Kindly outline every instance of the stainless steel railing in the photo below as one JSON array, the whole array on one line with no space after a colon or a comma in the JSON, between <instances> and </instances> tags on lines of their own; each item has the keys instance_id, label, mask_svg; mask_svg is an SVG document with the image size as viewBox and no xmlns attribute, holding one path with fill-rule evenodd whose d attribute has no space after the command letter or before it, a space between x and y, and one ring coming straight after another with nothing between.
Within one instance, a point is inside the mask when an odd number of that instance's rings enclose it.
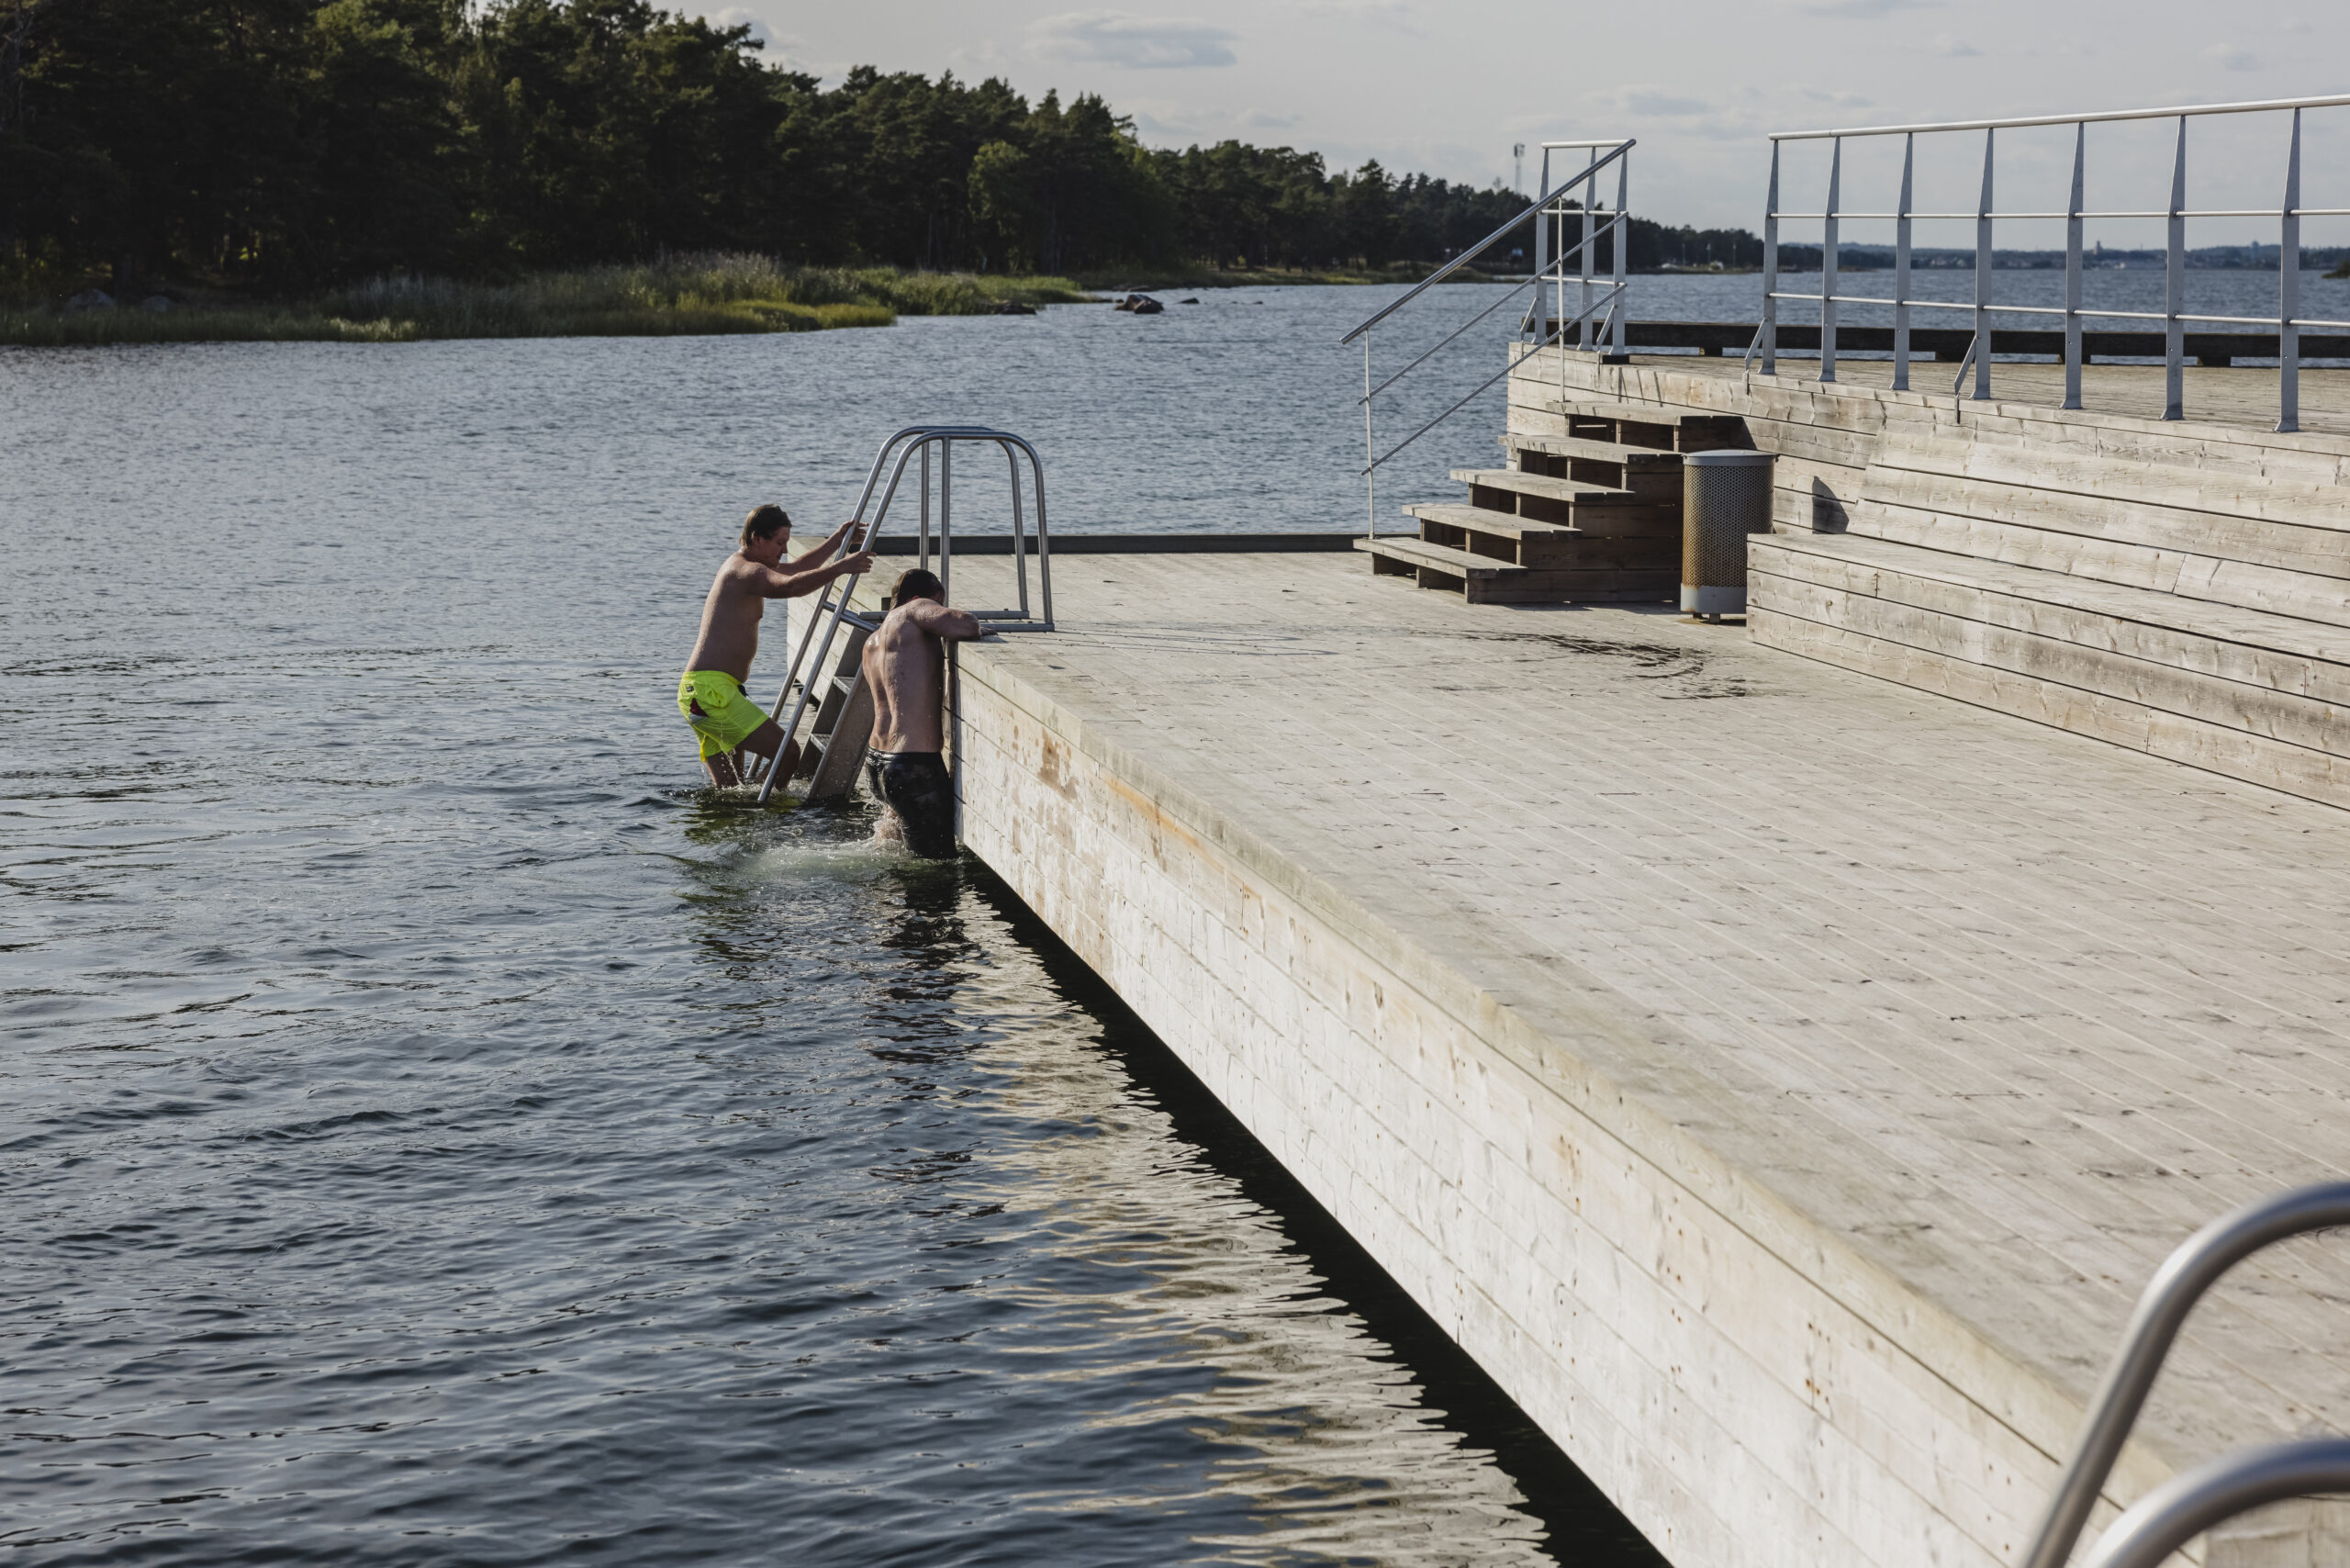
<instances>
[{"instance_id":1,"label":"stainless steel railing","mask_svg":"<svg viewBox=\"0 0 2350 1568\"><path fill-rule=\"evenodd\" d=\"M1893 388L1908 390L1909 312L1919 308L1971 311L1976 334L1971 358L1976 400L1991 397L1990 319L1994 313L2061 317L2065 324L2065 409L2081 407L2082 321L2098 319L2162 320L2166 328L2165 420L2184 419L2184 332L2187 323L2272 326L2279 332L2278 431L2299 430L2299 331L2304 328L2346 328L2350 323L2300 317L2300 224L2302 218L2350 216L2350 209L2300 207L2302 113L2309 109L2350 106L2350 95L2331 96L1909 125L1773 133L1770 180L1764 224L1763 318L1756 343L1764 374L1776 374L1776 318L1780 300L1818 298L1821 312L1821 381L1837 379L1836 330L1839 304L1891 307L1895 323ZM2185 235L2188 219L2274 218L2279 225L2279 304L2276 318L2199 315L2184 310ZM2189 209L2185 203L2188 123L2200 117L2289 112L2280 203L2274 207ZM2171 119L2178 122L2168 202L2159 209L2087 210L2084 205L2088 123ZM2089 220L2155 218L2167 223L2164 309L2160 311L2092 310L2082 308L2083 230ZM2000 210L1994 206L1996 138L1999 130L2065 125L2076 128L2069 200L2064 211ZM2065 304L2061 308L1998 304L1994 299L1995 224L2002 219L2063 219L2066 224ZM1973 211L1919 211L1912 205L1917 137L1975 130L1985 133L1979 198ZM1919 221L1969 221L1975 230L1975 298L1971 304L1909 297L1912 224ZM1854 211L1841 207L1842 146L1846 140L1887 136L1905 138L1898 200L1893 211ZM1896 226L1894 291L1890 299L1839 292L1839 225L1847 219L1892 220ZM1796 213L1781 208L1781 148L1785 142L1824 140L1833 143L1823 211ZM1821 286L1818 294L1780 291L1778 272L1779 224L1783 218L1823 223Z\"/></svg>"},{"instance_id":2,"label":"stainless steel railing","mask_svg":"<svg viewBox=\"0 0 2350 1568\"><path fill-rule=\"evenodd\" d=\"M1049 632L1054 630L1047 526L1041 460L1031 443L1018 435L982 426L925 425L904 428L885 440L874 461L852 519L858 524L837 545L835 558L869 545L879 536L910 463L916 461L919 500L918 565L928 569L934 562L933 454L937 458L935 560L940 581L951 589L954 449L957 444L977 443L1000 447L1010 466L1013 552L1017 589L1016 608L971 611L991 632ZM782 761L811 700L821 687L824 666L854 594L856 579L844 576L825 587L797 644L771 712L785 739L766 768L757 801L766 805L783 774ZM1034 554L1038 571L1041 615L1032 613L1028 570L1029 554L1021 487L1022 456L1026 457L1035 505ZM880 492L869 523L864 520Z\"/></svg>"},{"instance_id":3,"label":"stainless steel railing","mask_svg":"<svg viewBox=\"0 0 2350 1568\"><path fill-rule=\"evenodd\" d=\"M1542 142L1541 196L1488 235L1340 338L1340 345L1362 340L1365 391L1359 402L1365 423L1367 533L1376 538L1376 470L1512 372L1539 348L1562 340L1570 328L1579 328L1584 349L1612 336L1613 353L1623 353L1629 150L1637 143L1631 139ZM1534 223L1536 251L1529 277L1464 321L1398 371L1374 385L1373 330L1531 219ZM1374 401L1471 329L1531 290L1535 302L1519 323L1516 341L1523 350L1462 397L1382 454L1376 445L1373 414ZM1586 151L1586 164L1550 186L1552 153ZM1617 179L1613 209L1597 207L1598 177L1612 165ZM1599 240L1613 237L1611 274L1594 272ZM1582 239L1571 248L1565 241L1568 218L1581 218ZM1568 285L1577 286L1579 311L1568 316ZM1554 300L1543 299L1544 285L1554 290ZM1577 258L1578 271L1568 271L1569 257ZM1583 196L1571 206L1571 194L1580 188Z\"/></svg>"},{"instance_id":4,"label":"stainless steel railing","mask_svg":"<svg viewBox=\"0 0 2350 1568\"><path fill-rule=\"evenodd\" d=\"M2206 1226L2172 1252L2143 1293L2118 1351L2090 1405L2089 1415L2017 1568L2064 1568L2177 1333L2198 1300L2234 1264L2271 1244L2312 1231L2350 1225L2350 1182L2306 1187L2246 1204ZM2311 1493L2350 1489L2350 1440L2322 1439L2236 1454L2180 1475L2141 1500L2101 1537L2087 1561L2087 1568L2152 1568L2172 1551L2216 1523L2262 1503Z\"/></svg>"}]
</instances>

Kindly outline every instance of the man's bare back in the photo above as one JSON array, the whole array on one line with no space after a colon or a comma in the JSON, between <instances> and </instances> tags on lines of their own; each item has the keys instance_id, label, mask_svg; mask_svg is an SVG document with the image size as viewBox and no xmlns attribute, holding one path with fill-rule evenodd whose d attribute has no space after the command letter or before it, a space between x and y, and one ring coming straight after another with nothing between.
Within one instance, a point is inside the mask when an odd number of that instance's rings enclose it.
<instances>
[{"instance_id":1,"label":"man's bare back","mask_svg":"<svg viewBox=\"0 0 2350 1568\"><path fill-rule=\"evenodd\" d=\"M981 634L978 618L928 598L915 598L892 609L865 645L862 655L863 675L874 706L873 749L883 752L937 752L943 750L944 641L972 639Z\"/></svg>"},{"instance_id":2,"label":"man's bare back","mask_svg":"<svg viewBox=\"0 0 2350 1568\"><path fill-rule=\"evenodd\" d=\"M855 525L847 522L797 561L786 566L790 522L778 508L761 507L746 521L739 549L720 566L705 601L699 634L680 684L679 707L700 739L701 759L712 783L724 789L742 781L736 756L744 750L765 757L785 753L778 763L788 778L798 748L786 744L779 726L759 711L742 691L756 653L766 599L807 595L838 577L869 569L871 553L856 551L836 561L828 559Z\"/></svg>"},{"instance_id":3,"label":"man's bare back","mask_svg":"<svg viewBox=\"0 0 2350 1568\"><path fill-rule=\"evenodd\" d=\"M943 760L944 643L980 636L982 625L974 615L945 606L943 587L933 574L919 568L902 575L893 594L893 608L866 643L861 657L862 677L875 711L867 775L872 792L890 808L878 836L900 838L917 856L950 859L955 853L956 810L953 785Z\"/></svg>"}]
</instances>

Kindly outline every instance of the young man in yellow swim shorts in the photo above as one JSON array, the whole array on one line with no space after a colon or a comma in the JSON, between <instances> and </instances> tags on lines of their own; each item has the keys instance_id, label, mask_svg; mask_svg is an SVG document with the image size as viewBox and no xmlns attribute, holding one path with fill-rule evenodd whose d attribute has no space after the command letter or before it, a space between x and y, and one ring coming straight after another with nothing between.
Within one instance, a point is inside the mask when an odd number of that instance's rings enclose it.
<instances>
[{"instance_id":1,"label":"young man in yellow swim shorts","mask_svg":"<svg viewBox=\"0 0 2350 1568\"><path fill-rule=\"evenodd\" d=\"M789 778L797 757L797 744L786 745L779 726L743 691L756 651L766 599L805 596L840 576L861 574L872 565L871 552L856 551L835 562L827 559L855 524L847 521L796 564L784 564L791 522L781 508L769 504L755 509L746 519L738 550L721 566L706 599L699 637L678 687L678 707L699 739L700 758L713 786L725 789L741 783L740 752L772 757L783 746L782 778Z\"/></svg>"}]
</instances>

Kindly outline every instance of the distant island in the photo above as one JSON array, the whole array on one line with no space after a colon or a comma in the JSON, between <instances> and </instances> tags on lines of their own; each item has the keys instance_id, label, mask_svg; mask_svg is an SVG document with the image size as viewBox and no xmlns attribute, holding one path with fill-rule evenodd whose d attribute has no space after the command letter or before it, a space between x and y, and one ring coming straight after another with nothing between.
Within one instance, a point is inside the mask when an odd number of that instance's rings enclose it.
<instances>
[{"instance_id":1,"label":"distant island","mask_svg":"<svg viewBox=\"0 0 2350 1568\"><path fill-rule=\"evenodd\" d=\"M1237 142L1155 151L1100 96L1024 98L1005 84L855 68L834 85L766 60L749 30L663 12L639 0L153 0L102 6L55 0L0 0L0 341L59 342L199 336L385 338L607 330L794 330L1081 297L1086 287L1384 278L1438 263L1489 233L1527 204L1518 193L1363 166L1333 173L1318 153ZM1625 258L1631 270L1758 266L1761 241L1746 230L1673 229L1635 218ZM1494 248L1491 266L1523 268L1531 230Z\"/></svg>"}]
</instances>

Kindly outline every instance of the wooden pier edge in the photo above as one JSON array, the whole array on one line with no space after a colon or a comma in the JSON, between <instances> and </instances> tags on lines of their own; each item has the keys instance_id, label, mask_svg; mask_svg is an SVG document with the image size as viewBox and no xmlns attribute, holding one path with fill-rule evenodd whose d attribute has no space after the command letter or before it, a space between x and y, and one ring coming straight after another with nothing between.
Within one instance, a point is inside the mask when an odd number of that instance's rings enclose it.
<instances>
[{"instance_id":1,"label":"wooden pier edge","mask_svg":"<svg viewBox=\"0 0 2350 1568\"><path fill-rule=\"evenodd\" d=\"M1755 1133L1735 1102L1755 1088L1672 1068L1656 1045L1666 1025L1566 962L1528 958L1455 913L1419 908L1403 887L1375 913L1119 742L1120 719L1073 712L1020 677L1018 646L960 648L951 724L965 843L1133 1009L1673 1562L1712 1568L1887 1568L1921 1562L1986 1568L2012 1561L2081 1416L2082 1403L1844 1239L1866 1204L1879 1230L1903 1223L1869 1170L1806 1173L1852 1195L1853 1213L1821 1217L1781 1198L1772 1176L1798 1154ZM2097 1526L2173 1472L2161 1457L2132 1444L2098 1509ZM1872 1390L1864 1408L1830 1402L1829 1386Z\"/></svg>"}]
</instances>

